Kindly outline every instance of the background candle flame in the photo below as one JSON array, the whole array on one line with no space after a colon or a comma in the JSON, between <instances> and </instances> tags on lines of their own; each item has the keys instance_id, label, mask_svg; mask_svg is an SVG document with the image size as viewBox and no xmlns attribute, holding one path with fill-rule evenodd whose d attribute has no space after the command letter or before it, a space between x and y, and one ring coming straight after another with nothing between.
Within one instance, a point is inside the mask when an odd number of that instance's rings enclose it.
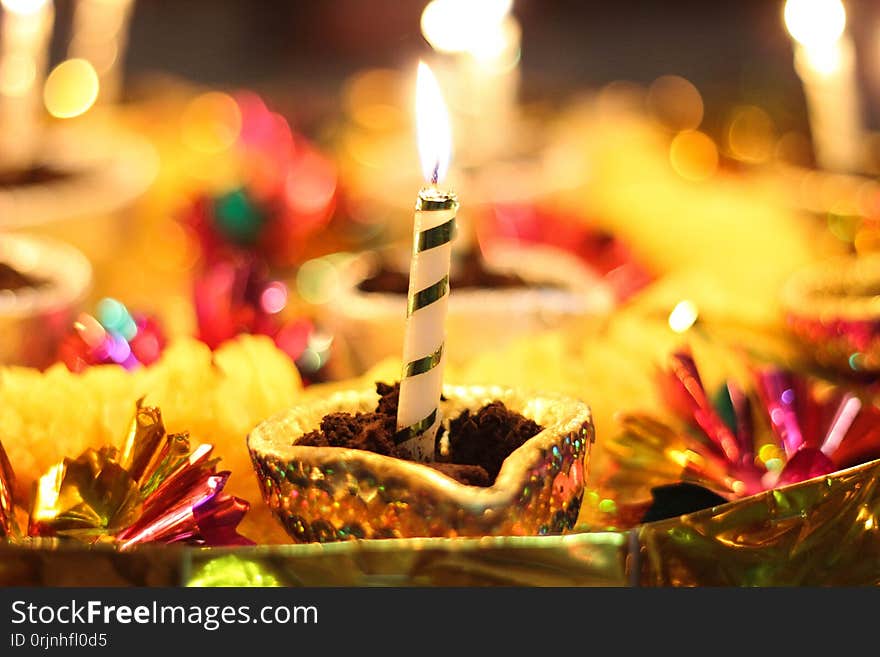
<instances>
[{"instance_id":1,"label":"background candle flame","mask_svg":"<svg viewBox=\"0 0 880 657\"><path fill-rule=\"evenodd\" d=\"M792 37L805 47L812 49L824 49L834 44L840 37L845 29L846 21L846 12L841 0L787 0L784 10L784 18L786 27Z\"/></svg>"},{"instance_id":2,"label":"background candle flame","mask_svg":"<svg viewBox=\"0 0 880 657\"><path fill-rule=\"evenodd\" d=\"M477 57L483 57L488 51L495 54L503 48L503 44L492 43L503 39L502 25L509 15L513 4L512 0L480 0L476 3L472 0L434 0L425 7L421 17L421 33L436 51L448 53L469 53Z\"/></svg>"},{"instance_id":3,"label":"background candle flame","mask_svg":"<svg viewBox=\"0 0 880 657\"><path fill-rule=\"evenodd\" d=\"M419 153L424 177L426 181L436 184L443 180L448 168L451 151L451 132L449 116L438 82L430 68L424 62L419 62L416 91L416 122Z\"/></svg>"},{"instance_id":4,"label":"background candle flame","mask_svg":"<svg viewBox=\"0 0 880 657\"><path fill-rule=\"evenodd\" d=\"M40 10L43 6L47 4L48 0L2 0L3 9L19 14L24 15L33 14Z\"/></svg>"}]
</instances>

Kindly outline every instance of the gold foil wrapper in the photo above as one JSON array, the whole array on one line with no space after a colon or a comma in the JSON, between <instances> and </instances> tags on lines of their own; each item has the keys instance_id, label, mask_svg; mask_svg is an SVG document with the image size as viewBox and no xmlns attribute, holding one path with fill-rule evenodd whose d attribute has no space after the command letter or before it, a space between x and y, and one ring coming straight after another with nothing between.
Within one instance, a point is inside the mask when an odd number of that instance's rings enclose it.
<instances>
[{"instance_id":1,"label":"gold foil wrapper","mask_svg":"<svg viewBox=\"0 0 880 657\"><path fill-rule=\"evenodd\" d=\"M354 541L323 544L279 545L237 548L143 547L131 552L119 552L103 545L89 550L45 539L14 545L0 544L0 586L422 586L626 586L627 536L612 532L541 537L430 538Z\"/></svg>"},{"instance_id":2,"label":"gold foil wrapper","mask_svg":"<svg viewBox=\"0 0 880 657\"><path fill-rule=\"evenodd\" d=\"M160 410L156 407L144 407L142 398L137 402L135 415L133 419L120 452L119 461L121 466L136 482L141 483L149 465L158 459L159 453L158 447L165 436L165 432Z\"/></svg>"},{"instance_id":3,"label":"gold foil wrapper","mask_svg":"<svg viewBox=\"0 0 880 657\"><path fill-rule=\"evenodd\" d=\"M191 451L188 434L166 434L159 408L143 406L140 400L120 450L113 446L87 449L75 458L67 458L52 466L38 481L28 523L28 537L76 539L90 545L105 543L124 551L152 542L173 543L180 541L198 545L250 545L254 542L238 534L237 527L249 508L248 502L222 493L230 472L216 472L218 458L212 458L213 445L203 444Z\"/></svg>"},{"instance_id":4,"label":"gold foil wrapper","mask_svg":"<svg viewBox=\"0 0 880 657\"><path fill-rule=\"evenodd\" d=\"M94 540L122 529L135 520L141 512L141 500L136 482L116 460L116 448L106 447L98 450L90 448L74 459L68 458L52 467L39 481L31 513L29 534L55 534L80 538L87 541Z\"/></svg>"},{"instance_id":5,"label":"gold foil wrapper","mask_svg":"<svg viewBox=\"0 0 880 657\"><path fill-rule=\"evenodd\" d=\"M131 552L118 552L104 545L88 549L50 539L31 539L17 543L0 543L0 586L492 586L860 586L880 583L880 535L876 524L880 513L879 460L858 467L678 518L639 526L627 531L584 532L542 537L422 538L203 549L180 546L142 547Z\"/></svg>"},{"instance_id":6,"label":"gold foil wrapper","mask_svg":"<svg viewBox=\"0 0 880 657\"><path fill-rule=\"evenodd\" d=\"M15 503L14 496L15 476L4 448L2 442L0 442L0 540L15 533L16 528L15 517Z\"/></svg>"},{"instance_id":7,"label":"gold foil wrapper","mask_svg":"<svg viewBox=\"0 0 880 657\"><path fill-rule=\"evenodd\" d=\"M873 461L864 465L753 496L740 501L670 520L644 525L637 529L641 548L639 582L646 586L842 586L875 585L880 583L880 532L878 528L880 509L880 461Z\"/></svg>"},{"instance_id":8,"label":"gold foil wrapper","mask_svg":"<svg viewBox=\"0 0 880 657\"><path fill-rule=\"evenodd\" d=\"M357 539L510 535L515 536L559 534L575 526L584 492L588 455L595 435L588 406L571 398L527 394L502 387L445 386L440 410L443 418L453 418L466 409L474 411L497 399L545 428L507 457L493 486L486 488L463 485L425 465L360 450L295 445L297 438L318 427L324 415L336 412L363 412L375 409L377 396L373 390L349 390L294 408L255 427L247 441L265 500L292 538L298 542L323 542Z\"/></svg>"}]
</instances>

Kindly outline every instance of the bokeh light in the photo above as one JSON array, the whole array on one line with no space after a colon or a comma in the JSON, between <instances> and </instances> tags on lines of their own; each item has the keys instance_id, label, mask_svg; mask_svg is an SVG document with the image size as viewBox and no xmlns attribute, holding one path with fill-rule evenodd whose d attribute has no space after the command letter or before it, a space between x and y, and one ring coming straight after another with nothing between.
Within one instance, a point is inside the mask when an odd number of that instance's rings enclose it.
<instances>
[{"instance_id":1,"label":"bokeh light","mask_svg":"<svg viewBox=\"0 0 880 657\"><path fill-rule=\"evenodd\" d=\"M774 157L778 160L790 164L802 167L809 167L812 160L812 144L810 138L806 135L800 132L794 131L788 131L779 138L774 148Z\"/></svg>"},{"instance_id":2,"label":"bokeh light","mask_svg":"<svg viewBox=\"0 0 880 657\"><path fill-rule=\"evenodd\" d=\"M333 199L336 189L336 178L334 169L331 163L314 150L308 150L292 163L286 182L286 194L292 208L299 212L310 214L319 214L327 211Z\"/></svg>"},{"instance_id":3,"label":"bokeh light","mask_svg":"<svg viewBox=\"0 0 880 657\"><path fill-rule=\"evenodd\" d=\"M86 344L91 348L96 348L100 346L106 337L106 332L103 326L99 323L97 319L86 313L80 313L77 319L74 323L74 328Z\"/></svg>"},{"instance_id":4,"label":"bokeh light","mask_svg":"<svg viewBox=\"0 0 880 657\"><path fill-rule=\"evenodd\" d=\"M701 95L695 86L684 78L672 75L658 77L648 89L647 104L653 115L662 123L675 131L690 130L698 128L703 119L704 107Z\"/></svg>"},{"instance_id":5,"label":"bokeh light","mask_svg":"<svg viewBox=\"0 0 880 657\"><path fill-rule=\"evenodd\" d=\"M270 314L276 314L283 310L287 304L288 294L287 287L278 280L268 284L262 292L260 298L260 304L263 310Z\"/></svg>"},{"instance_id":6,"label":"bokeh light","mask_svg":"<svg viewBox=\"0 0 880 657\"><path fill-rule=\"evenodd\" d=\"M125 305L113 298L104 298L98 303L97 310L98 321L107 330L119 334L127 340L131 340L137 333L137 327L134 320Z\"/></svg>"},{"instance_id":7,"label":"bokeh light","mask_svg":"<svg viewBox=\"0 0 880 657\"><path fill-rule=\"evenodd\" d=\"M234 99L238 106L241 117L241 127L238 135L243 144L256 146L264 144L275 137L276 122L273 115L261 97L254 92L245 90L236 93Z\"/></svg>"},{"instance_id":8,"label":"bokeh light","mask_svg":"<svg viewBox=\"0 0 880 657\"><path fill-rule=\"evenodd\" d=\"M242 127L242 116L238 103L228 94L214 91L203 94L193 99L185 109L181 118L181 136L185 145L198 152L208 154L220 153L230 148L238 138Z\"/></svg>"},{"instance_id":9,"label":"bokeh light","mask_svg":"<svg viewBox=\"0 0 880 657\"><path fill-rule=\"evenodd\" d=\"M730 155L740 161L756 164L765 162L771 158L776 144L776 131L773 121L767 112L756 106L751 105L742 107L734 108L727 132L727 145Z\"/></svg>"},{"instance_id":10,"label":"bokeh light","mask_svg":"<svg viewBox=\"0 0 880 657\"><path fill-rule=\"evenodd\" d=\"M187 271L195 265L199 257L199 245L197 235L190 229L177 222L168 222L155 229L156 239L161 239L163 247L163 257L155 259L156 267L161 270L174 272L179 271ZM142 257L151 258L154 252L154 242L150 240L143 245Z\"/></svg>"},{"instance_id":11,"label":"bokeh light","mask_svg":"<svg viewBox=\"0 0 880 657\"><path fill-rule=\"evenodd\" d=\"M384 131L393 129L403 123L406 118L398 105L394 104L402 85L401 75L396 71L385 69L369 69L355 75L348 81L344 94L344 100L347 112L355 123L369 130Z\"/></svg>"},{"instance_id":12,"label":"bokeh light","mask_svg":"<svg viewBox=\"0 0 880 657\"><path fill-rule=\"evenodd\" d=\"M778 471L785 462L785 451L777 445L768 443L761 446L758 451L758 459L762 462L769 471Z\"/></svg>"},{"instance_id":13,"label":"bokeh light","mask_svg":"<svg viewBox=\"0 0 880 657\"><path fill-rule=\"evenodd\" d=\"M669 156L672 168L682 177L688 180L695 181L706 180L714 174L718 165L718 150L712 139L702 132L693 130L686 130L676 135L671 144Z\"/></svg>"},{"instance_id":14,"label":"bokeh light","mask_svg":"<svg viewBox=\"0 0 880 657\"><path fill-rule=\"evenodd\" d=\"M80 313L73 325L73 330L62 339L58 346L57 357L70 371L79 372L94 365L115 363L129 370L155 362L160 357L166 342L165 333L156 318L142 314L132 314L124 304L116 299L105 297L98 302L95 314Z\"/></svg>"},{"instance_id":15,"label":"bokeh light","mask_svg":"<svg viewBox=\"0 0 880 657\"><path fill-rule=\"evenodd\" d=\"M668 319L668 324L673 331L680 334L684 333L692 327L698 318L698 309L695 303L689 300L681 300L673 309L670 313Z\"/></svg>"},{"instance_id":16,"label":"bokeh light","mask_svg":"<svg viewBox=\"0 0 880 657\"><path fill-rule=\"evenodd\" d=\"M83 59L69 59L59 64L49 75L45 83L43 93L44 101L47 111L56 118L71 118L84 114L95 102L99 93L99 81L97 73L91 64Z\"/></svg>"},{"instance_id":17,"label":"bokeh light","mask_svg":"<svg viewBox=\"0 0 880 657\"><path fill-rule=\"evenodd\" d=\"M295 360L301 371L305 371L300 362L308 349L309 337L314 330L314 326L310 320L306 318L300 318L283 326L274 337L275 342L277 346ZM321 366L320 365L308 371L313 371ZM306 363L308 363L308 356L306 356Z\"/></svg>"},{"instance_id":18,"label":"bokeh light","mask_svg":"<svg viewBox=\"0 0 880 657\"><path fill-rule=\"evenodd\" d=\"M336 294L339 284L338 272L336 267L329 258L323 257L306 261L299 269L296 276L296 285L298 294L304 301L314 304L325 304Z\"/></svg>"}]
</instances>

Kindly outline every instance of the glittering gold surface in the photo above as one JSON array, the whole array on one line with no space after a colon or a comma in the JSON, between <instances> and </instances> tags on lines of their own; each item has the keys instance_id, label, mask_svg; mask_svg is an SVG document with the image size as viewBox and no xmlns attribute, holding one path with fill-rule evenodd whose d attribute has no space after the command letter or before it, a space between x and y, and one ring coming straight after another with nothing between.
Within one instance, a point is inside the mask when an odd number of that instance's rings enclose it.
<instances>
[{"instance_id":1,"label":"glittering gold surface","mask_svg":"<svg viewBox=\"0 0 880 657\"><path fill-rule=\"evenodd\" d=\"M629 531L586 532L542 537L422 538L355 541L228 549L224 548L146 547L124 554L99 546L90 550L45 540L0 545L0 586L176 586L414 586L478 586L501 585L544 586L714 586L875 585L880 582L878 515L880 511L880 460L862 466L675 519L642 525Z\"/></svg>"},{"instance_id":2,"label":"glittering gold surface","mask_svg":"<svg viewBox=\"0 0 880 657\"><path fill-rule=\"evenodd\" d=\"M345 390L310 404L300 406L258 425L249 435L248 444L265 500L296 542L323 542L360 538L401 538L425 536L543 535L561 533L575 525L584 491L587 461L594 434L589 409L584 403L563 397L530 395L502 387L445 386L441 411L448 419L467 409L475 410L496 399L545 427L505 460L494 485L488 488L465 486L423 465L359 450L297 446L295 440L318 426L322 417L331 412L364 412L375 408L377 393L367 390Z\"/></svg>"},{"instance_id":3,"label":"glittering gold surface","mask_svg":"<svg viewBox=\"0 0 880 657\"><path fill-rule=\"evenodd\" d=\"M862 466L748 498L739 502L699 512L677 519L647 524L638 529L642 561L641 584L656 586L793 586L797 585L828 586L877 585L880 581L880 532L877 525L880 513L879 460Z\"/></svg>"},{"instance_id":4,"label":"glittering gold surface","mask_svg":"<svg viewBox=\"0 0 880 657\"><path fill-rule=\"evenodd\" d=\"M609 532L540 537L427 538L357 541L229 549L199 549L183 547L143 548L123 554L100 546L90 550L55 545L50 541L15 546L0 544L0 586L331 586L623 586L627 584L627 536Z\"/></svg>"},{"instance_id":5,"label":"glittering gold surface","mask_svg":"<svg viewBox=\"0 0 880 657\"><path fill-rule=\"evenodd\" d=\"M529 586L626 586L627 536L610 532L602 533L539 537L429 538L378 540L247 549L225 554L200 552L192 554L192 575L187 582L197 585L223 586L240 580L242 572L258 573L261 581L271 578L283 586L483 586L504 585Z\"/></svg>"}]
</instances>

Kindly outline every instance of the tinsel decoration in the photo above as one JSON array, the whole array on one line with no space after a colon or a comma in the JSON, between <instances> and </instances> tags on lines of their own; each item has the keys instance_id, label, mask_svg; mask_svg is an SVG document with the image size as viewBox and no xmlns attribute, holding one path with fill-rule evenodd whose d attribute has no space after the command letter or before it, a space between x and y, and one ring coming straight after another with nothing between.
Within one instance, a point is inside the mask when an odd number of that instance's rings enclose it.
<instances>
[{"instance_id":1,"label":"tinsel decoration","mask_svg":"<svg viewBox=\"0 0 880 657\"><path fill-rule=\"evenodd\" d=\"M29 536L54 536L89 543L109 543L124 551L145 543L184 543L203 546L250 545L251 541L237 533L237 527L249 508L246 500L222 494L230 472L217 472L218 459L211 457L212 446L204 443L192 451L188 434L166 434L159 408L145 406L140 401L122 447L105 446L99 449L89 448L76 458L67 458L49 469L39 480L28 526Z\"/></svg>"},{"instance_id":2,"label":"tinsel decoration","mask_svg":"<svg viewBox=\"0 0 880 657\"><path fill-rule=\"evenodd\" d=\"M244 254L256 256L275 266L289 266L295 263L308 237L329 220L335 209L337 177L334 164L302 136L293 132L287 121L280 115L269 110L261 98L246 91L234 97L241 116L241 129L231 154L240 164L236 181L219 193L207 192L197 195L182 212L181 224L193 232L201 248L201 259L208 264Z\"/></svg>"},{"instance_id":3,"label":"tinsel decoration","mask_svg":"<svg viewBox=\"0 0 880 657\"><path fill-rule=\"evenodd\" d=\"M0 441L0 540L13 535L16 530L16 526L14 514L14 498L13 494L15 481L14 473L2 443Z\"/></svg>"},{"instance_id":4,"label":"tinsel decoration","mask_svg":"<svg viewBox=\"0 0 880 657\"><path fill-rule=\"evenodd\" d=\"M199 263L194 273L194 305L198 326L198 337L212 349L241 334L267 335L296 363L307 383L323 380L331 339L317 332L312 321L305 317L287 317L288 287L283 281L274 279L270 272L298 265L309 237L331 219L337 202L337 176L333 162L301 135L294 132L283 116L269 110L261 98L252 92L241 92L234 97L241 119L241 128L230 155L237 164L232 182L219 192L213 190L198 194L180 215L181 224L194 235L199 246Z\"/></svg>"},{"instance_id":5,"label":"tinsel decoration","mask_svg":"<svg viewBox=\"0 0 880 657\"><path fill-rule=\"evenodd\" d=\"M61 341L58 347L57 359L65 364L71 372L79 372L93 365L118 364L129 370L154 363L160 356L166 344L164 331L156 318L142 313L130 312L124 304L114 298L104 298L98 304L95 314L80 313L69 332Z\"/></svg>"},{"instance_id":6,"label":"tinsel decoration","mask_svg":"<svg viewBox=\"0 0 880 657\"><path fill-rule=\"evenodd\" d=\"M644 414L628 414L621 419L625 432L612 442L611 449L617 458L616 476L629 469L627 463L638 463L640 469L650 470L656 460L656 470L670 472L670 462L681 468L681 479L699 484L730 501L827 474L880 457L880 410L872 402L870 390L845 388L809 375L775 367L754 368L749 389L744 389L731 379L713 397L706 391L694 359L688 352L680 351L671 356L668 368L659 375L660 391L675 421L669 422Z\"/></svg>"},{"instance_id":7,"label":"tinsel decoration","mask_svg":"<svg viewBox=\"0 0 880 657\"><path fill-rule=\"evenodd\" d=\"M265 335L273 338L277 346L295 361L306 348L312 325L308 320L302 318L286 321L282 313L288 303L288 288L282 281L272 280L265 265L253 258L240 258L213 264L195 281L194 302L198 326L198 337L214 350L223 342L243 333Z\"/></svg>"}]
</instances>

